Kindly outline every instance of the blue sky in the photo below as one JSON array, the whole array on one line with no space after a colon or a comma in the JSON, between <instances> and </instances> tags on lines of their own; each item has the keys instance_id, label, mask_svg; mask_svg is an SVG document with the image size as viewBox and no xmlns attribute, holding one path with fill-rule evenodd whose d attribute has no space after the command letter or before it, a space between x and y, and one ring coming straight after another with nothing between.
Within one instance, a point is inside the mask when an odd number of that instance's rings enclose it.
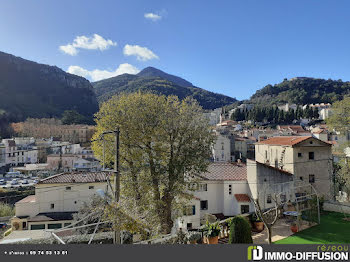
<instances>
[{"instance_id":1,"label":"blue sky","mask_svg":"<svg viewBox=\"0 0 350 262\"><path fill-rule=\"evenodd\" d=\"M348 15L350 8L350 1L344 0L255 0L228 1L172 0L142 0L114 1L102 0L97 1L65 0L56 1L50 0L1 0L0 5L0 51L6 52L41 63L56 65L66 71L72 66L74 72L79 72L91 80L127 71L134 72L148 66L154 66L166 72L180 76L202 88L242 99L248 98L257 90L269 83L273 84L295 76L304 76L350 80L350 22ZM75 45L76 55L67 54L58 48L61 46L74 45L74 39L79 36L86 36L85 42ZM144 16L149 12L160 19L154 21ZM95 33L103 39L92 39Z\"/></svg>"}]
</instances>

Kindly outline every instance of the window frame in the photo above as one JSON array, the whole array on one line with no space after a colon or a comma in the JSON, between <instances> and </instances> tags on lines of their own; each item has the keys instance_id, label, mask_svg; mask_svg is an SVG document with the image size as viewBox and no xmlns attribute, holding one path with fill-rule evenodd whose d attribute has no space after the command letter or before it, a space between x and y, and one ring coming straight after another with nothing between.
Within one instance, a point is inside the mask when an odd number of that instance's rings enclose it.
<instances>
[{"instance_id":1,"label":"window frame","mask_svg":"<svg viewBox=\"0 0 350 262\"><path fill-rule=\"evenodd\" d=\"M200 210L208 210L208 200L201 200L200 203ZM206 203L205 207L206 206L204 209L202 206L202 203Z\"/></svg>"}]
</instances>

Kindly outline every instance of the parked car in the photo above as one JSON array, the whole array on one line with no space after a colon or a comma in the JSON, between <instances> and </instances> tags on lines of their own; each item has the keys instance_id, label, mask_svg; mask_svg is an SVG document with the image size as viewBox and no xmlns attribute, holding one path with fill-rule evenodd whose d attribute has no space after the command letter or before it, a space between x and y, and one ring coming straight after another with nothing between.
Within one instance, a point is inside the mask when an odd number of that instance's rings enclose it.
<instances>
[{"instance_id":1,"label":"parked car","mask_svg":"<svg viewBox=\"0 0 350 262\"><path fill-rule=\"evenodd\" d=\"M0 181L0 185L6 185L6 181L2 179Z\"/></svg>"},{"instance_id":2,"label":"parked car","mask_svg":"<svg viewBox=\"0 0 350 262\"><path fill-rule=\"evenodd\" d=\"M18 184L18 180L17 179L13 179L11 182L11 185L17 185Z\"/></svg>"},{"instance_id":3,"label":"parked car","mask_svg":"<svg viewBox=\"0 0 350 262\"><path fill-rule=\"evenodd\" d=\"M28 184L29 183L27 179L23 179L25 180L22 180L22 184Z\"/></svg>"},{"instance_id":4,"label":"parked car","mask_svg":"<svg viewBox=\"0 0 350 262\"><path fill-rule=\"evenodd\" d=\"M0 229L3 229L7 227L7 224L5 223L0 223Z\"/></svg>"},{"instance_id":5,"label":"parked car","mask_svg":"<svg viewBox=\"0 0 350 262\"><path fill-rule=\"evenodd\" d=\"M34 180L33 183L36 184L40 181L38 180Z\"/></svg>"}]
</instances>

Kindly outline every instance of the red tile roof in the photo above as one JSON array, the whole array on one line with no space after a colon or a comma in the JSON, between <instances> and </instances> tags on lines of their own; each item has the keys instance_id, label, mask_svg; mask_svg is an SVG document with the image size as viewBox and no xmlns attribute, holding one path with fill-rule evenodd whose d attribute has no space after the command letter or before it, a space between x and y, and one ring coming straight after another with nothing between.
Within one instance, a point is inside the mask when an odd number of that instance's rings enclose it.
<instances>
[{"instance_id":1,"label":"red tile roof","mask_svg":"<svg viewBox=\"0 0 350 262\"><path fill-rule=\"evenodd\" d=\"M110 173L104 172L70 172L68 173L63 173L51 176L40 181L38 184L46 184L65 183L88 183L105 182L107 181L109 174Z\"/></svg>"},{"instance_id":2,"label":"red tile roof","mask_svg":"<svg viewBox=\"0 0 350 262\"><path fill-rule=\"evenodd\" d=\"M246 194L234 194L235 198L236 198L237 202L249 202L251 201L249 196Z\"/></svg>"},{"instance_id":3,"label":"red tile roof","mask_svg":"<svg viewBox=\"0 0 350 262\"><path fill-rule=\"evenodd\" d=\"M241 163L240 164L234 163L218 162L214 162L209 165L207 172L203 173L202 173L198 176L206 180L213 180L228 181L247 180L247 169L245 164Z\"/></svg>"},{"instance_id":4,"label":"red tile roof","mask_svg":"<svg viewBox=\"0 0 350 262\"><path fill-rule=\"evenodd\" d=\"M272 137L262 141L256 144L260 144L277 145L283 145L292 146L311 138L311 136L275 136L277 137Z\"/></svg>"}]
</instances>

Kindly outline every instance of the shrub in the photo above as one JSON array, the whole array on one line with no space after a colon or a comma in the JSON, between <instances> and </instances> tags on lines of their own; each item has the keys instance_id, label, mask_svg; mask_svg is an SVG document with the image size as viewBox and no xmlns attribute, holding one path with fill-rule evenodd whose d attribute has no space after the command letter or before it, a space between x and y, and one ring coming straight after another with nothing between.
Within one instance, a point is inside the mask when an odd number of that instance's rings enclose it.
<instances>
[{"instance_id":1,"label":"shrub","mask_svg":"<svg viewBox=\"0 0 350 262\"><path fill-rule=\"evenodd\" d=\"M9 205L4 203L0 203L0 217L13 216L15 214L14 209L13 207Z\"/></svg>"},{"instance_id":2,"label":"shrub","mask_svg":"<svg viewBox=\"0 0 350 262\"><path fill-rule=\"evenodd\" d=\"M239 216L232 218L229 224L230 228L229 242L230 244L239 243L253 243L252 237L251 234L251 227L249 223L244 217Z\"/></svg>"},{"instance_id":3,"label":"shrub","mask_svg":"<svg viewBox=\"0 0 350 262\"><path fill-rule=\"evenodd\" d=\"M188 232L188 234L186 236L187 241L191 242L195 242L193 241L197 242L201 240L202 236L200 232L192 231L194 232Z\"/></svg>"}]
</instances>

